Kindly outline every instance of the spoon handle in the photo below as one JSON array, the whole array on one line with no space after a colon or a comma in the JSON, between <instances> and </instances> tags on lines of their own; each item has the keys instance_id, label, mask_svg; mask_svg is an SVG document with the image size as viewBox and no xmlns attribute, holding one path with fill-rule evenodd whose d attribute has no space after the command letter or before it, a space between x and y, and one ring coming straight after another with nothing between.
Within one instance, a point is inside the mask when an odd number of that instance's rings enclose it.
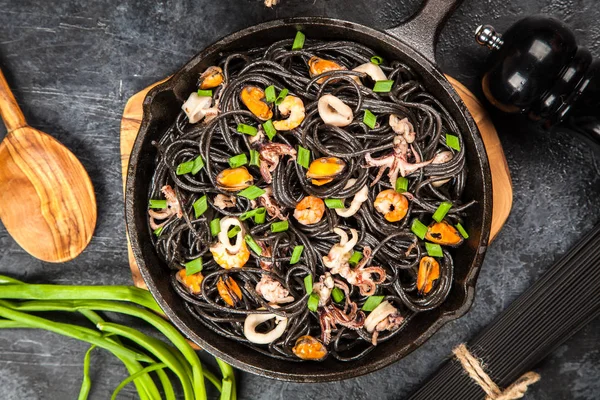
<instances>
[{"instance_id":1,"label":"spoon handle","mask_svg":"<svg viewBox=\"0 0 600 400\"><path fill-rule=\"evenodd\" d=\"M27 123L23 114L1 70L0 71L0 114L9 133L17 129L27 126Z\"/></svg>"}]
</instances>

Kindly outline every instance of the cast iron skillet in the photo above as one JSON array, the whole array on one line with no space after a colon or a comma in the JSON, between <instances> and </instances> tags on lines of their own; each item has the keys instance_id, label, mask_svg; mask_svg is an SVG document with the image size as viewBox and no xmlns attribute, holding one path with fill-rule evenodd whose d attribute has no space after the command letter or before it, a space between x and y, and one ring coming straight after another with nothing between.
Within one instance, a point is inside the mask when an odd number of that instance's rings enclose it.
<instances>
[{"instance_id":1,"label":"cast iron skillet","mask_svg":"<svg viewBox=\"0 0 600 400\"><path fill-rule=\"evenodd\" d=\"M469 309L473 301L475 283L487 246L490 229L492 204L491 179L487 156L477 128L466 108L451 86L434 64L434 47L439 32L446 18L462 0L426 0L420 11L406 23L383 32L351 22L319 17L296 18L277 20L260 24L227 36L199 53L167 81L150 91L144 102L142 124L131 155L126 187L126 221L133 252L147 286L171 321L187 336L207 351L242 370L277 379L304 382L321 382L345 379L362 375L384 367L400 359L418 347L444 324L461 316ZM286 38L293 38L298 28L309 38L354 40L373 48L377 54L389 60L397 59L407 64L420 75L424 84L449 111L461 129L466 147L466 159L468 170L468 183L464 198L477 200L477 205L471 209L467 221L470 238L455 253L455 279L449 297L443 305L436 310L419 314L411 322L410 328L396 339L380 344L369 355L358 361L347 363L337 361L331 357L321 363L313 362L297 363L270 358L217 334L206 328L185 310L183 302L170 285L169 270L157 256L153 248L147 220L147 197L157 152L150 142L157 139L175 119L183 102L195 88L199 73L216 61L223 52L268 44Z\"/></svg>"}]
</instances>

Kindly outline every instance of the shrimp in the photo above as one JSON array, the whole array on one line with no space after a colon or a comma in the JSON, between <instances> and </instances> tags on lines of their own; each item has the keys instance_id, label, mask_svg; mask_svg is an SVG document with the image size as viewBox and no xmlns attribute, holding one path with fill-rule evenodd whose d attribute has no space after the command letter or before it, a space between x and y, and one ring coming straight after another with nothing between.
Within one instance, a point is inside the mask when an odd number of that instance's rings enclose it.
<instances>
[{"instance_id":1,"label":"shrimp","mask_svg":"<svg viewBox=\"0 0 600 400\"><path fill-rule=\"evenodd\" d=\"M276 130L281 131L287 131L295 129L301 124L305 117L305 109L303 101L299 97L288 95L278 107L279 111L283 117L287 115L288 119L275 121L272 123Z\"/></svg>"},{"instance_id":2,"label":"shrimp","mask_svg":"<svg viewBox=\"0 0 600 400\"><path fill-rule=\"evenodd\" d=\"M374 202L374 206L377 211L384 215L385 219L390 222L397 222L403 219L406 215L408 211L408 201L405 196L391 189L387 189L378 194Z\"/></svg>"},{"instance_id":3,"label":"shrimp","mask_svg":"<svg viewBox=\"0 0 600 400\"><path fill-rule=\"evenodd\" d=\"M312 196L307 196L299 202L296 207L294 212L294 216L298 222L304 225L312 225L318 223L322 218L325 211L325 206L323 200L319 198Z\"/></svg>"},{"instance_id":4,"label":"shrimp","mask_svg":"<svg viewBox=\"0 0 600 400\"><path fill-rule=\"evenodd\" d=\"M244 240L244 230L240 221L234 217L225 217L220 222L221 231L218 235L218 241L214 244L210 246L210 250L216 263L225 269L240 268L244 266L250 257L250 253ZM234 244L231 244L228 234L229 229L233 226L237 226L242 229L236 235Z\"/></svg>"},{"instance_id":5,"label":"shrimp","mask_svg":"<svg viewBox=\"0 0 600 400\"><path fill-rule=\"evenodd\" d=\"M354 196L353 200L352 200L349 208L343 208L335 209L335 212L340 216L346 218L353 216L360 208L363 202L365 202L368 198L368 187L366 183ZM345 189L352 187L356 183L356 179L352 178L353 179L349 179L344 188Z\"/></svg>"}]
</instances>

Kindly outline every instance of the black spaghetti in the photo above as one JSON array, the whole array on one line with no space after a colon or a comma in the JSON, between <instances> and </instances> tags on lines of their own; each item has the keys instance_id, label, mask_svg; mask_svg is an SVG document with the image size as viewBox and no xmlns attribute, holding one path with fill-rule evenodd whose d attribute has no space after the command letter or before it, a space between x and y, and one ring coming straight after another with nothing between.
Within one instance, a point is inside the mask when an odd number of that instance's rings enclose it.
<instances>
[{"instance_id":1,"label":"black spaghetti","mask_svg":"<svg viewBox=\"0 0 600 400\"><path fill-rule=\"evenodd\" d=\"M439 307L449 294L453 278L453 261L448 248L459 246L468 235L461 223L471 202L460 201L466 184L465 151L458 126L441 104L423 86L411 69L399 61L384 61L370 49L355 42L306 40L299 34L295 40L284 40L267 47L227 55L200 75L197 92L191 93L176 121L155 144L158 154L150 193L149 224L154 233L156 251L172 271L172 286L185 301L188 311L211 330L273 357L294 361L321 360L330 355L341 361L355 360L368 354L379 343L391 339L408 328L413 315Z\"/></svg>"}]
</instances>

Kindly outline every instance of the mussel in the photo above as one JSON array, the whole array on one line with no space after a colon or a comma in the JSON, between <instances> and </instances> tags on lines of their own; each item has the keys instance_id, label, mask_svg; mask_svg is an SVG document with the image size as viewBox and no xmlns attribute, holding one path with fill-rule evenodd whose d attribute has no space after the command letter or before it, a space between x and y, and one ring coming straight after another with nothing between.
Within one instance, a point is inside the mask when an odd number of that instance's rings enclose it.
<instances>
[{"instance_id":1,"label":"mussel","mask_svg":"<svg viewBox=\"0 0 600 400\"><path fill-rule=\"evenodd\" d=\"M254 180L253 176L250 174L246 168L242 166L242 167L233 168L229 168L222 171L216 176L217 185L220 189L228 191L239 191L244 189L252 185Z\"/></svg>"},{"instance_id":2,"label":"mussel","mask_svg":"<svg viewBox=\"0 0 600 400\"><path fill-rule=\"evenodd\" d=\"M427 294L431 291L434 282L439 278L440 274L440 270L438 261L432 257L426 256L421 259L418 272L417 279L417 289L420 295Z\"/></svg>"},{"instance_id":3,"label":"mussel","mask_svg":"<svg viewBox=\"0 0 600 400\"><path fill-rule=\"evenodd\" d=\"M317 339L309 335L305 335L298 338L295 345L292 350L295 355L301 359L306 360L318 361L324 359L328 353L326 347Z\"/></svg>"},{"instance_id":4,"label":"mussel","mask_svg":"<svg viewBox=\"0 0 600 400\"><path fill-rule=\"evenodd\" d=\"M240 98L243 103L255 116L264 121L271 119L273 116L273 112L270 106L266 103L264 90L255 86L247 86L242 89L240 94Z\"/></svg>"},{"instance_id":5,"label":"mussel","mask_svg":"<svg viewBox=\"0 0 600 400\"><path fill-rule=\"evenodd\" d=\"M344 161L336 157L323 157L313 161L310 165L306 175L311 180L312 184L319 186L329 183L337 176L338 176L344 171L346 164Z\"/></svg>"},{"instance_id":6,"label":"mussel","mask_svg":"<svg viewBox=\"0 0 600 400\"><path fill-rule=\"evenodd\" d=\"M463 238L460 234L457 229L448 223L448 222L444 220L440 222L435 222L429 226L427 232L425 236L426 239L434 243L447 246L458 246L463 243Z\"/></svg>"}]
</instances>

